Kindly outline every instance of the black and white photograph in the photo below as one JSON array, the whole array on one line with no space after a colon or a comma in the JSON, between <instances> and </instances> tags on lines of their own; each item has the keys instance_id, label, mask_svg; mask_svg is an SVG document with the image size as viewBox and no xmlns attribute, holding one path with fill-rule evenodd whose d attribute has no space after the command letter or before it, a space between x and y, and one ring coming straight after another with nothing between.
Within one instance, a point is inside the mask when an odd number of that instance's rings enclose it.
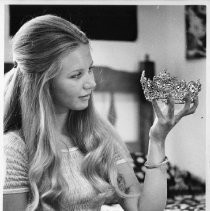
<instances>
[{"instance_id":1,"label":"black and white photograph","mask_svg":"<svg viewBox=\"0 0 210 211\"><path fill-rule=\"evenodd\" d=\"M4 1L0 4L3 8L3 65L2 74L4 86L2 90L3 126L1 139L2 157L2 196L2 211L203 211L208 210L209 184L208 175L210 164L208 155L207 118L208 111L207 100L208 86L210 82L207 78L208 73L207 34L208 3L204 1L190 1L174 3L167 1L100 1L46 1Z\"/></svg>"}]
</instances>

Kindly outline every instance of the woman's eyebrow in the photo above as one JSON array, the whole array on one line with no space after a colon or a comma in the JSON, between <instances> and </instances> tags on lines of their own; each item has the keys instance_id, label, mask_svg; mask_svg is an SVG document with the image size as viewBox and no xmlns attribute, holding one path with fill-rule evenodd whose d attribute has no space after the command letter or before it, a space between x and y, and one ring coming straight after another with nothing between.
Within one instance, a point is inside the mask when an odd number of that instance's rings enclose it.
<instances>
[{"instance_id":1,"label":"woman's eyebrow","mask_svg":"<svg viewBox=\"0 0 210 211\"><path fill-rule=\"evenodd\" d=\"M84 71L84 69L83 68L79 68L74 70L70 73L69 74L75 73L73 72ZM89 66L90 67L92 67L94 62L92 61Z\"/></svg>"}]
</instances>

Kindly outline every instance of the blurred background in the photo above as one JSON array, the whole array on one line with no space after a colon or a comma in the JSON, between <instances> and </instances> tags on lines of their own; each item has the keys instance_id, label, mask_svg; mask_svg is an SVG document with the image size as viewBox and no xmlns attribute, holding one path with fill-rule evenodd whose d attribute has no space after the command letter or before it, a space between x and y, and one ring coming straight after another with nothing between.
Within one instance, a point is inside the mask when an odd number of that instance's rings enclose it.
<instances>
[{"instance_id":1,"label":"blurred background","mask_svg":"<svg viewBox=\"0 0 210 211\"><path fill-rule=\"evenodd\" d=\"M148 144L148 133L154 117L150 102L145 101L139 81L142 70L146 69L146 75L151 78L166 68L170 74L179 78L187 81L200 79L202 86L202 90L199 96L199 106L196 113L184 118L180 122L167 137L166 153L171 163L194 174L205 181L205 139L206 103L205 99L206 91L206 7L201 5L195 6L189 6L181 5L177 6L133 5L60 5L53 6L47 5L5 5L5 24L4 71L6 72L11 69L13 61L11 53L11 39L21 25L27 20L38 15L50 13L60 15L78 25L88 36L91 40L91 47L92 55L96 69L95 73L98 84L94 94L96 109L114 125L131 152L139 152L146 153ZM179 104L176 108L181 109Z\"/></svg>"}]
</instances>

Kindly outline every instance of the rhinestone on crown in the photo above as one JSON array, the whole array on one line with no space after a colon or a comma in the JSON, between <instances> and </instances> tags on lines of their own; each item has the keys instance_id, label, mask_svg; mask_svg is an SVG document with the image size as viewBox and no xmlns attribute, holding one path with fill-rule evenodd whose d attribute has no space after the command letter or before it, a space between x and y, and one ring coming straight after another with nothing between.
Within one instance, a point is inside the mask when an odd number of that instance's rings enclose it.
<instances>
[{"instance_id":1,"label":"rhinestone on crown","mask_svg":"<svg viewBox=\"0 0 210 211\"><path fill-rule=\"evenodd\" d=\"M140 81L144 92L145 98L150 101L155 100L153 99L160 100L163 102L167 102L167 99L170 93L176 104L181 104L185 103L185 102L184 98L187 93L189 93L191 100L192 103L196 97L201 90L201 84L199 80L196 81L198 82L192 81L188 82L187 84L185 80L183 80L179 81L176 77L173 77L165 70L161 72L158 75L153 77L153 81L145 77L145 71L143 71L141 77Z\"/></svg>"}]
</instances>

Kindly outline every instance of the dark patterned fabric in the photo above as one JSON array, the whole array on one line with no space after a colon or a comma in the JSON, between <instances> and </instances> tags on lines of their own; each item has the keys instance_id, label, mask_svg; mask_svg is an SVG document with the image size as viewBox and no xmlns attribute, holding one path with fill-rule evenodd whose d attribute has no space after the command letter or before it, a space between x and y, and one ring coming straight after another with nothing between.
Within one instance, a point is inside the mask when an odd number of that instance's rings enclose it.
<instances>
[{"instance_id":1,"label":"dark patterned fabric","mask_svg":"<svg viewBox=\"0 0 210 211\"><path fill-rule=\"evenodd\" d=\"M188 211L204 211L205 209L205 195L203 194L201 195L179 195L175 196L172 198L168 198L166 207L165 211L170 211L172 210L177 211L181 210Z\"/></svg>"},{"instance_id":2,"label":"dark patterned fabric","mask_svg":"<svg viewBox=\"0 0 210 211\"><path fill-rule=\"evenodd\" d=\"M169 167L167 172L168 174L168 194L169 196L173 196L179 194L201 194L205 193L205 183L203 182L198 178L193 175L189 172L187 171L181 170L176 166L172 166L169 162Z\"/></svg>"},{"instance_id":3,"label":"dark patterned fabric","mask_svg":"<svg viewBox=\"0 0 210 211\"><path fill-rule=\"evenodd\" d=\"M145 172L145 168L144 163L146 162L146 158L143 154L139 152L134 152L136 153L131 153L131 156L133 160L133 168L138 180L139 180L140 183L143 183L144 182Z\"/></svg>"}]
</instances>

